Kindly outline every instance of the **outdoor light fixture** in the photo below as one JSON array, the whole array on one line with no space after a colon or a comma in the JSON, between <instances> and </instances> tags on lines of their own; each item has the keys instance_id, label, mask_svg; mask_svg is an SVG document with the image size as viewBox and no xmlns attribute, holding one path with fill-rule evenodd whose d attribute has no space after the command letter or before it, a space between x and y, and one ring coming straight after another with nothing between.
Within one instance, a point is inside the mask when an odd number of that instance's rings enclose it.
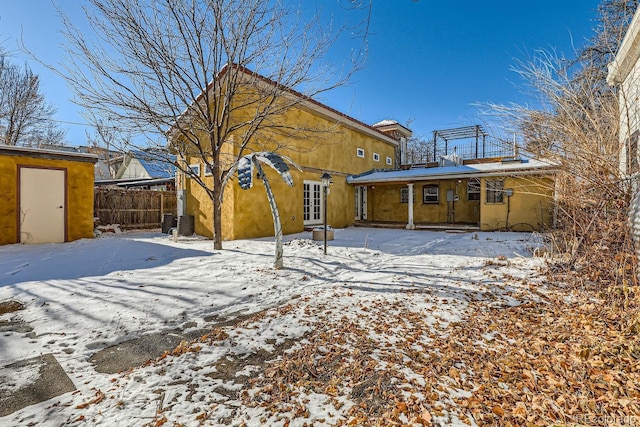
<instances>
[{"instance_id":1,"label":"outdoor light fixture","mask_svg":"<svg viewBox=\"0 0 640 427\"><path fill-rule=\"evenodd\" d=\"M333 183L332 176L325 172L321 177L321 182L323 187L327 188L329 185Z\"/></svg>"},{"instance_id":2,"label":"outdoor light fixture","mask_svg":"<svg viewBox=\"0 0 640 427\"><path fill-rule=\"evenodd\" d=\"M323 208L324 212L323 219L324 224L323 228L324 244L324 255L328 254L327 253L327 196L329 187L333 182L331 175L326 172L321 176L321 182L323 189Z\"/></svg>"}]
</instances>

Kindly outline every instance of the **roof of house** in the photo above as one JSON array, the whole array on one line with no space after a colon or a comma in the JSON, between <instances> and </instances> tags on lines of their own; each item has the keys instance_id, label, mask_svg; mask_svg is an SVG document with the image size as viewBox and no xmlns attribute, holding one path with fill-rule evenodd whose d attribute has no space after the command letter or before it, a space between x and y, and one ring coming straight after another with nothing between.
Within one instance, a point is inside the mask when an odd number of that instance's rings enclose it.
<instances>
[{"instance_id":1,"label":"roof of house","mask_svg":"<svg viewBox=\"0 0 640 427\"><path fill-rule=\"evenodd\" d=\"M176 156L171 154L163 153L156 154L151 151L133 150L125 155L124 160L116 176L117 177L121 177L124 175L124 171L129 167L133 159L137 160L151 178L171 178L175 176L176 170L176 166L169 162L175 162Z\"/></svg>"},{"instance_id":2,"label":"roof of house","mask_svg":"<svg viewBox=\"0 0 640 427\"><path fill-rule=\"evenodd\" d=\"M372 125L374 127L391 125L395 125L399 124L396 120L386 119L385 119Z\"/></svg>"},{"instance_id":3,"label":"roof of house","mask_svg":"<svg viewBox=\"0 0 640 427\"><path fill-rule=\"evenodd\" d=\"M156 156L150 155L143 151L135 151L131 153L142 165L152 178L171 178L175 176L176 166L166 161L160 159ZM173 155L166 155L166 154L161 157L170 161L175 162L177 156Z\"/></svg>"},{"instance_id":4,"label":"roof of house","mask_svg":"<svg viewBox=\"0 0 640 427\"><path fill-rule=\"evenodd\" d=\"M613 61L608 66L607 82L611 85L623 83L640 57L640 6L635 13L624 38Z\"/></svg>"},{"instance_id":5,"label":"roof of house","mask_svg":"<svg viewBox=\"0 0 640 427\"><path fill-rule=\"evenodd\" d=\"M389 130L396 130L407 137L411 136L413 132L408 128L400 124L398 121L390 119L385 119L372 125L373 128L380 131L385 132Z\"/></svg>"},{"instance_id":6,"label":"roof of house","mask_svg":"<svg viewBox=\"0 0 640 427\"><path fill-rule=\"evenodd\" d=\"M287 87L269 78L238 64L225 64L214 79L220 79L227 73L230 67L234 68L249 76L256 78L264 83L281 88L283 92L298 98L311 108L337 120L345 120L344 124L348 125L385 141L393 145L397 145L397 141L378 129L322 103L289 87ZM215 82L211 81L207 86L206 91L210 90ZM196 99L196 101L200 100L204 93L200 93ZM171 134L173 127L166 134Z\"/></svg>"},{"instance_id":7,"label":"roof of house","mask_svg":"<svg viewBox=\"0 0 640 427\"><path fill-rule=\"evenodd\" d=\"M109 186L128 187L149 186L166 184L175 183L175 177L169 177L167 178L156 178L146 179L136 178L116 179L96 180L95 183L96 186Z\"/></svg>"},{"instance_id":8,"label":"roof of house","mask_svg":"<svg viewBox=\"0 0 640 427\"><path fill-rule=\"evenodd\" d=\"M34 157L58 160L64 160L96 163L98 159L97 155L49 149L42 149L27 147L23 147L0 145L0 153L1 155Z\"/></svg>"},{"instance_id":9,"label":"roof of house","mask_svg":"<svg viewBox=\"0 0 640 427\"><path fill-rule=\"evenodd\" d=\"M386 171L378 170L369 172L356 176L347 177L347 183L354 184L395 183L418 181L428 181L444 179L485 177L493 176L539 174L552 171L558 165L547 160L531 159L519 161L495 162L425 168L415 168L404 170L396 170Z\"/></svg>"}]
</instances>

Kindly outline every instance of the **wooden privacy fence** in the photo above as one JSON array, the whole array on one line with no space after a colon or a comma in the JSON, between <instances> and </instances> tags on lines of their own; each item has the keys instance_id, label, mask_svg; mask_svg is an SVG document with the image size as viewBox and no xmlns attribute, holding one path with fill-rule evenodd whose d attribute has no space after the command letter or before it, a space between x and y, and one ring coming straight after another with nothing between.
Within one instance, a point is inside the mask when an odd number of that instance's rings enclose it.
<instances>
[{"instance_id":1,"label":"wooden privacy fence","mask_svg":"<svg viewBox=\"0 0 640 427\"><path fill-rule=\"evenodd\" d=\"M164 214L177 214L177 200L175 191L164 191L129 189L96 188L94 199L94 215L101 225L112 224L118 224L123 228L133 229L138 228L160 228Z\"/></svg>"}]
</instances>

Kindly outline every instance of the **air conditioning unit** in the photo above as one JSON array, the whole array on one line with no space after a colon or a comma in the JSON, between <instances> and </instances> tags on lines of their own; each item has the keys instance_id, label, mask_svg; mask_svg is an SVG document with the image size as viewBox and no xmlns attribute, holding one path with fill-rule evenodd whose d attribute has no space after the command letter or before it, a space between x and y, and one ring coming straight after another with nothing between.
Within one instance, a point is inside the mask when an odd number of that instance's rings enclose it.
<instances>
[{"instance_id":1,"label":"air conditioning unit","mask_svg":"<svg viewBox=\"0 0 640 427\"><path fill-rule=\"evenodd\" d=\"M440 165L441 167L450 166L458 166L463 164L463 159L454 152L453 154L442 156L440 158Z\"/></svg>"}]
</instances>

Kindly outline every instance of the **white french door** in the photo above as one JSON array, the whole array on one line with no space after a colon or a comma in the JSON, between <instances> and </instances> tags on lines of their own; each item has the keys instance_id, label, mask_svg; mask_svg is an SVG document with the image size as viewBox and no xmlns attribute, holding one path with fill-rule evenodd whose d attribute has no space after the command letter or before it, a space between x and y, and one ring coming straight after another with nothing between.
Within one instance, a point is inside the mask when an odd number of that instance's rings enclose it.
<instances>
[{"instance_id":1,"label":"white french door","mask_svg":"<svg viewBox=\"0 0 640 427\"><path fill-rule=\"evenodd\" d=\"M317 181L304 181L303 186L303 221L304 225L317 225L323 223L323 215L321 191L322 189L321 183Z\"/></svg>"}]
</instances>

